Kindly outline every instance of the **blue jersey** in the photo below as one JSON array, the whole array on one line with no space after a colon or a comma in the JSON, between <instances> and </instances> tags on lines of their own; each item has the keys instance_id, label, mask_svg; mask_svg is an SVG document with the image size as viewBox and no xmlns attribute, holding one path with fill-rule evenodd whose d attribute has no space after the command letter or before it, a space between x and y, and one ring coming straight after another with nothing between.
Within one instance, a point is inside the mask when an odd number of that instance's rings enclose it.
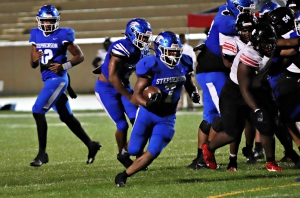
<instances>
[{"instance_id":1,"label":"blue jersey","mask_svg":"<svg viewBox=\"0 0 300 198\"><path fill-rule=\"evenodd\" d=\"M51 63L57 63L62 64L68 61L67 56L67 47L63 43L72 42L75 40L75 33L73 29L69 28L60 28L55 31L49 35L45 35L42 31L37 28L33 28L30 32L30 37L29 42L36 46L37 51L42 51L43 55L40 60L41 71L42 75L42 79L44 82L47 78L51 78L65 75L67 73L67 69L59 73L56 73L48 69Z\"/></svg>"},{"instance_id":2,"label":"blue jersey","mask_svg":"<svg viewBox=\"0 0 300 198\"><path fill-rule=\"evenodd\" d=\"M205 42L207 48L214 54L220 57L221 57L220 45L219 38L219 33L230 36L234 36L238 34L235 28L236 19L234 16L230 15L228 10L226 9L226 5L223 5L219 7L219 10L214 19L212 22L207 39Z\"/></svg>"},{"instance_id":3,"label":"blue jersey","mask_svg":"<svg viewBox=\"0 0 300 198\"><path fill-rule=\"evenodd\" d=\"M124 87L130 87L130 83L129 78L131 75L135 70L135 66L136 64L143 56L140 50L134 45L132 43L129 39L120 39L111 44L111 45L109 49L105 58L105 60L101 67L101 71L106 78L107 79L109 79L109 63L111 59L111 55L113 55L122 59L127 63L123 67L122 65L122 69L119 73L119 77L123 83Z\"/></svg>"},{"instance_id":4,"label":"blue jersey","mask_svg":"<svg viewBox=\"0 0 300 198\"><path fill-rule=\"evenodd\" d=\"M145 57L139 61L136 67L136 72L137 76L147 75L152 77L151 85L156 86L161 90L162 94L162 98L161 102L153 112L154 113L161 116L174 114L176 112L177 104L180 98L181 90L182 92L182 87L186 81L186 75L191 73L193 70L193 63L191 57L183 54L181 60L179 64L172 68L165 65L158 57L154 56Z\"/></svg>"}]
</instances>

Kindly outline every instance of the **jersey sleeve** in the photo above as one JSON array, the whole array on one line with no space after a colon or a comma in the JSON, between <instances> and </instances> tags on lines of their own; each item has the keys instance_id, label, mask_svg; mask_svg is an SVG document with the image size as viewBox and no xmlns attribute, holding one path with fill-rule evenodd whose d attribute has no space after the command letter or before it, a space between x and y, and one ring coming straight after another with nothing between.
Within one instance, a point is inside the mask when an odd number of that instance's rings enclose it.
<instances>
[{"instance_id":1,"label":"jersey sleeve","mask_svg":"<svg viewBox=\"0 0 300 198\"><path fill-rule=\"evenodd\" d=\"M233 38L228 38L230 39L227 39L224 43L222 47L222 53L228 55L232 56L236 56L236 55L238 52L238 48L237 44Z\"/></svg>"},{"instance_id":2,"label":"jersey sleeve","mask_svg":"<svg viewBox=\"0 0 300 198\"><path fill-rule=\"evenodd\" d=\"M246 65L252 67L258 68L259 66L259 59L257 58L260 58L252 54L247 51L243 51L241 55L240 56L240 62L241 62Z\"/></svg>"},{"instance_id":3,"label":"jersey sleeve","mask_svg":"<svg viewBox=\"0 0 300 198\"><path fill-rule=\"evenodd\" d=\"M30 31L30 36L29 43L34 44L32 45L36 45L36 28L32 29Z\"/></svg>"},{"instance_id":4,"label":"jersey sleeve","mask_svg":"<svg viewBox=\"0 0 300 198\"><path fill-rule=\"evenodd\" d=\"M218 27L219 33L221 33L225 35L230 35L232 36L237 35L237 32L235 28L236 19L233 16L229 15L223 15L217 19L219 20L218 23Z\"/></svg>"},{"instance_id":5,"label":"jersey sleeve","mask_svg":"<svg viewBox=\"0 0 300 198\"><path fill-rule=\"evenodd\" d=\"M119 57L120 58L129 58L131 54L131 49L130 51L131 46L129 46L129 43L124 39L122 39L117 41L112 44L111 53L115 56Z\"/></svg>"},{"instance_id":6,"label":"jersey sleeve","mask_svg":"<svg viewBox=\"0 0 300 198\"><path fill-rule=\"evenodd\" d=\"M188 55L184 54L182 54L181 61L183 64L184 65L187 67L187 73L189 74L193 72L194 71L193 66L193 62L192 58Z\"/></svg>"},{"instance_id":7,"label":"jersey sleeve","mask_svg":"<svg viewBox=\"0 0 300 198\"><path fill-rule=\"evenodd\" d=\"M62 43L70 42L74 42L75 38L75 31L71 28L65 28L63 32L62 30L62 36L63 40L62 38Z\"/></svg>"},{"instance_id":8,"label":"jersey sleeve","mask_svg":"<svg viewBox=\"0 0 300 198\"><path fill-rule=\"evenodd\" d=\"M152 73L152 68L156 63L155 56L149 56L142 58L136 65L136 74L139 78L139 76L147 75L151 75Z\"/></svg>"}]
</instances>

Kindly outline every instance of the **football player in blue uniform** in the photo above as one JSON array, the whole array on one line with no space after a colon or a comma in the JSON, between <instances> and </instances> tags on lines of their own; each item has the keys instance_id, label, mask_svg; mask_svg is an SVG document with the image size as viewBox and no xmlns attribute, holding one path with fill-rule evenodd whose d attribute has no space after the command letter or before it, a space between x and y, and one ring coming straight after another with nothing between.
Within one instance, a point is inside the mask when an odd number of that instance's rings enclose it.
<instances>
[{"instance_id":1,"label":"football player in blue uniform","mask_svg":"<svg viewBox=\"0 0 300 198\"><path fill-rule=\"evenodd\" d=\"M127 148L127 133L129 126L126 119L127 115L132 125L134 122L138 104L132 98L133 90L130 84L129 78L135 70L135 65L143 56L148 55L152 33L152 27L146 20L139 18L134 18L127 23L125 33L126 38L118 40L112 43L108 50L104 63L100 67L96 69L101 71L95 85L95 93L98 100L115 124L117 128L115 135L119 153L117 155L117 159L126 167L130 166L132 162L126 148Z\"/></svg>"},{"instance_id":2,"label":"football player in blue uniform","mask_svg":"<svg viewBox=\"0 0 300 198\"><path fill-rule=\"evenodd\" d=\"M227 0L227 5L223 5L219 7L219 11L212 22L207 39L202 49L197 58L196 77L198 83L202 89L203 93L203 119L199 125L198 134L198 155L188 167L193 169L197 169L206 166L203 160L201 147L203 143L207 141L209 133L214 133L211 129L211 124L217 116L221 116L219 109L219 98L221 90L229 73L230 69L224 65L223 61L228 61L222 58L221 47L225 41L230 36L237 36L235 25L237 17L240 12L250 12L254 5L253 0Z\"/></svg>"},{"instance_id":3,"label":"football player in blue uniform","mask_svg":"<svg viewBox=\"0 0 300 198\"><path fill-rule=\"evenodd\" d=\"M39 149L37 156L30 164L32 166L41 166L49 161L46 151L47 135L47 124L45 115L51 107L58 113L61 121L65 123L76 136L86 145L89 150L87 164L93 163L96 155L101 146L99 142L95 142L91 140L82 127L80 123L74 116L70 107L67 96L65 92L69 83L68 76L67 74L69 69L79 64L84 60L84 56L79 46L74 43L75 37L75 33L73 29L69 28L59 28L60 15L57 9L51 5L45 5L39 10L36 18L38 22L38 28L31 29L29 42L32 44L31 53L31 59L30 63L32 68L40 67L44 87L39 94L32 108L33 116L36 122L38 135ZM69 61L67 55L68 50L73 56Z\"/></svg>"},{"instance_id":4,"label":"football player in blue uniform","mask_svg":"<svg viewBox=\"0 0 300 198\"><path fill-rule=\"evenodd\" d=\"M172 139L175 132L174 128L176 117L176 111L183 84L194 103L199 103L200 99L197 89L191 79L193 68L193 62L190 56L182 54L182 46L178 37L173 32L167 31L159 33L154 42L155 55L144 58L138 62L136 73L138 77L134 90L134 98L140 106L136 116L136 120L130 138L128 152L132 155L137 155L142 152L147 142L149 141L148 147L144 154L135 160L132 165L123 172L118 174L115 179L115 183L120 187L126 186L126 182L127 178L141 170L152 162L156 158L169 143ZM154 93L148 101L143 96L143 90L148 86L155 86L159 88L161 93Z\"/></svg>"}]
</instances>

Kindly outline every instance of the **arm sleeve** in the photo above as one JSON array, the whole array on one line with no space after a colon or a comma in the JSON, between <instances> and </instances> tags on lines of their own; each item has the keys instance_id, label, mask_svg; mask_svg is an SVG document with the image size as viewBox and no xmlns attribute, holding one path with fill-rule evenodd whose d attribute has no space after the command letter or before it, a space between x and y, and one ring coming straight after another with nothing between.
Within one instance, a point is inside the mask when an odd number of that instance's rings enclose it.
<instances>
[{"instance_id":1,"label":"arm sleeve","mask_svg":"<svg viewBox=\"0 0 300 198\"><path fill-rule=\"evenodd\" d=\"M259 66L259 61L252 57L248 54L246 53L242 53L240 57L240 61L244 64L251 67L254 67L258 68Z\"/></svg>"}]
</instances>

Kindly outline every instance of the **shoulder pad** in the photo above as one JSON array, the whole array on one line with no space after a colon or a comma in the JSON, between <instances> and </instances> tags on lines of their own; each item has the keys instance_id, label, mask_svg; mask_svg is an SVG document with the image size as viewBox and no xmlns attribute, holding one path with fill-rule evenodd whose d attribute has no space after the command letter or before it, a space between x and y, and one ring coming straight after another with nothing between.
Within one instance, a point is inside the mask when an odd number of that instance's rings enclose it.
<instances>
[{"instance_id":1,"label":"shoulder pad","mask_svg":"<svg viewBox=\"0 0 300 198\"><path fill-rule=\"evenodd\" d=\"M136 75L139 76L144 75L150 71L152 67L154 67L157 63L156 59L154 55L150 56L148 56L141 59L136 65Z\"/></svg>"},{"instance_id":2,"label":"shoulder pad","mask_svg":"<svg viewBox=\"0 0 300 198\"><path fill-rule=\"evenodd\" d=\"M55 31L60 31L60 35L63 39L62 38L63 43L66 42L74 42L75 38L75 31L71 28L60 28L57 30Z\"/></svg>"}]
</instances>

